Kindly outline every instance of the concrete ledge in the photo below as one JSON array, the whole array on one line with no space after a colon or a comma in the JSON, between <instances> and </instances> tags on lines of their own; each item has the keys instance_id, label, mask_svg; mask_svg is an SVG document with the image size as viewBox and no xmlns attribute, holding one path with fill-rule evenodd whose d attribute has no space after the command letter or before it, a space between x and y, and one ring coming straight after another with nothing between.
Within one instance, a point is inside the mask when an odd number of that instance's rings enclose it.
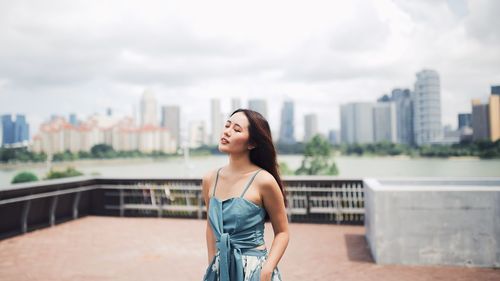
<instances>
[{"instance_id":1,"label":"concrete ledge","mask_svg":"<svg viewBox=\"0 0 500 281\"><path fill-rule=\"evenodd\" d=\"M374 260L380 264L446 265L488 267L500 268L500 179L476 179L468 180L434 179L430 180L422 179L387 179L381 180L365 179L365 217L366 237Z\"/></svg>"}]
</instances>

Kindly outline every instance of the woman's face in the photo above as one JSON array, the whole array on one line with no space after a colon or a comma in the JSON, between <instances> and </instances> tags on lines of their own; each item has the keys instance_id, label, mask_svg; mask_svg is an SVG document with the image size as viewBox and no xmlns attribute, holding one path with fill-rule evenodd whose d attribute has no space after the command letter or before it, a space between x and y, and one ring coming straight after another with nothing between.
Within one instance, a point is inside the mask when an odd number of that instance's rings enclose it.
<instances>
[{"instance_id":1,"label":"woman's face","mask_svg":"<svg viewBox=\"0 0 500 281\"><path fill-rule=\"evenodd\" d=\"M248 120L246 116L243 112L237 112L230 117L226 122L224 126L218 146L219 151L229 153L240 153L245 152L254 147L249 144L249 132L248 128L249 124Z\"/></svg>"}]
</instances>

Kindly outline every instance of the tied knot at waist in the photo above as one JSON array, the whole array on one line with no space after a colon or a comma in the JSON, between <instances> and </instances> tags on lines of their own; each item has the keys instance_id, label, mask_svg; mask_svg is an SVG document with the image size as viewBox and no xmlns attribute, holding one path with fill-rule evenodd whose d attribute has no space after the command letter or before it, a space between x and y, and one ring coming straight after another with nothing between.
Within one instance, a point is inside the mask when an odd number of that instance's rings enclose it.
<instances>
[{"instance_id":1,"label":"tied knot at waist","mask_svg":"<svg viewBox=\"0 0 500 281\"><path fill-rule=\"evenodd\" d=\"M230 234L226 233L222 233L219 238L217 242L217 246L220 252L219 259L220 281L244 281L244 275L242 261L242 254L256 256L263 256L267 254L267 250L265 249L261 250L252 248L242 248L234 246L231 240Z\"/></svg>"}]
</instances>

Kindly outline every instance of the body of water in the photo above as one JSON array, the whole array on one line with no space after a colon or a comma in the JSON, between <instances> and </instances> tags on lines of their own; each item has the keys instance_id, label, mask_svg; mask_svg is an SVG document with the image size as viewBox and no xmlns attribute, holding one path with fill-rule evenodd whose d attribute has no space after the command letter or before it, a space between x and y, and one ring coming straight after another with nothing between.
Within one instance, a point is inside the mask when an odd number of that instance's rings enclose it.
<instances>
[{"instance_id":1,"label":"body of water","mask_svg":"<svg viewBox=\"0 0 500 281\"><path fill-rule=\"evenodd\" d=\"M347 157L343 156L335 158L339 173L339 177L351 178L380 177L496 177L500 177L500 159L488 160L483 160L471 158L459 158L445 159L394 157ZM53 167L57 169L63 169L68 166L72 166L87 175L97 174L112 177L133 176L148 177L200 177L207 171L224 165L228 162L228 158L225 154L216 156L207 156L193 157L187 162L181 157L160 160L146 159L116 160L105 160L99 161L95 160L58 163L54 163ZM49 168L43 164L4 168L0 168L0 187L8 185L14 176L21 171L30 171L43 178ZM279 162L286 162L291 169L296 169L301 165L302 155L280 155Z\"/></svg>"}]
</instances>

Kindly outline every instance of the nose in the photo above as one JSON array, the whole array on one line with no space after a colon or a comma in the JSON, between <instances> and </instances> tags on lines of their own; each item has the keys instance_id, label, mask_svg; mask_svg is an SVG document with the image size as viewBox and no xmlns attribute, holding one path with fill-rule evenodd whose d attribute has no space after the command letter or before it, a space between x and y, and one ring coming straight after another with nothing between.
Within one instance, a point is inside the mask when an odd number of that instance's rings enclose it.
<instances>
[{"instance_id":1,"label":"nose","mask_svg":"<svg viewBox=\"0 0 500 281\"><path fill-rule=\"evenodd\" d=\"M224 128L223 133L223 135L229 137L230 136L229 131L230 131L230 127L226 128Z\"/></svg>"}]
</instances>

